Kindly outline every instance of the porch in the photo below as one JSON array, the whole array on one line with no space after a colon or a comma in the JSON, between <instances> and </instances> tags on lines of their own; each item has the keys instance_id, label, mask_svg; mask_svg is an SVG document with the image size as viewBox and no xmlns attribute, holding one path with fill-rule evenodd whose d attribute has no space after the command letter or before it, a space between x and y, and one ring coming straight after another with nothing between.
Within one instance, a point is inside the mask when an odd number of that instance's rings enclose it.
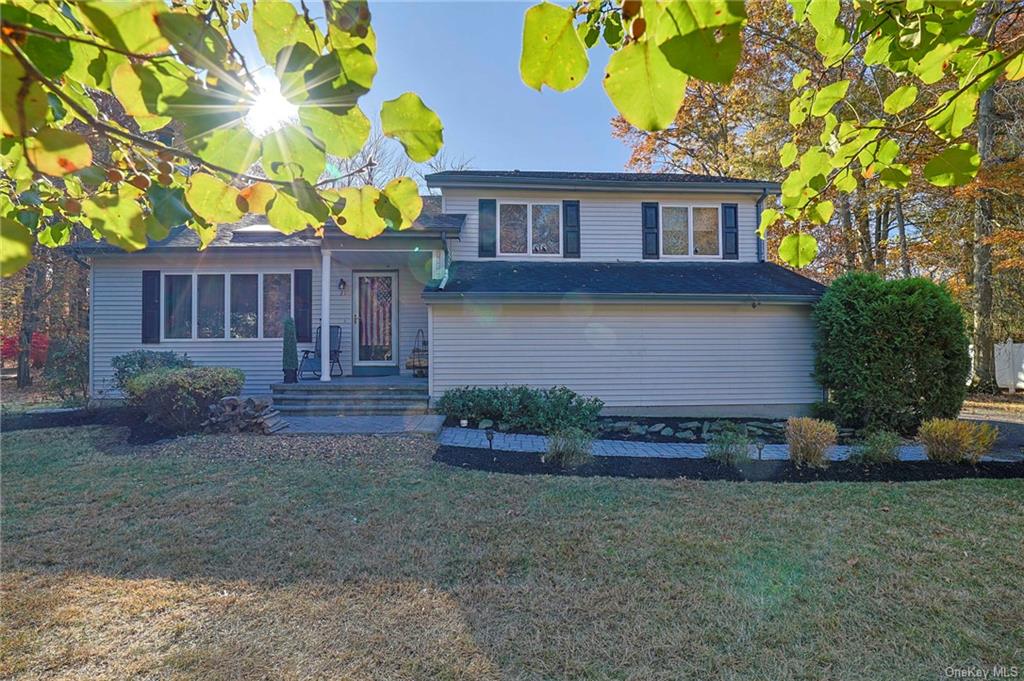
<instances>
[{"instance_id":1,"label":"porch","mask_svg":"<svg viewBox=\"0 0 1024 681\"><path fill-rule=\"evenodd\" d=\"M408 375L394 374L377 376L336 376L327 381L316 379L303 380L293 384L276 383L271 386L274 408L288 416L365 416L369 415L414 416L427 414L429 410L428 379Z\"/></svg>"}]
</instances>

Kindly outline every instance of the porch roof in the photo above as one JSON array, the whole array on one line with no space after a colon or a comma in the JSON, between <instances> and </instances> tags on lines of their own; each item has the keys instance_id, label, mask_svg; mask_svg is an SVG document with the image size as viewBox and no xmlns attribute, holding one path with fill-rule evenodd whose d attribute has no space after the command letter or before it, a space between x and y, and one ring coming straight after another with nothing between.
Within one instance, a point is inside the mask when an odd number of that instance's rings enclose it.
<instances>
[{"instance_id":1,"label":"porch roof","mask_svg":"<svg viewBox=\"0 0 1024 681\"><path fill-rule=\"evenodd\" d=\"M323 240L309 229L291 234L284 234L268 224L266 217L262 215L247 215L240 222L217 225L217 234L207 248L319 248ZM433 211L433 206L425 202L423 212L409 229L400 231L388 229L380 237L439 237L443 235L457 238L465 221L465 214L445 214ZM146 250L182 249L187 250L197 250L200 246L199 236L194 231L184 226L171 229L167 237L161 240L149 240ZM104 241L88 241L68 247L78 253L120 253L124 251ZM345 235L331 219L324 227L328 239L336 237L352 239Z\"/></svg>"},{"instance_id":2,"label":"porch roof","mask_svg":"<svg viewBox=\"0 0 1024 681\"><path fill-rule=\"evenodd\" d=\"M554 262L490 261L475 260L453 262L443 289L434 283L424 290L425 299L496 298L554 299L593 298L640 300L670 300L719 301L763 299L767 302L814 302L825 292L825 286L786 268L768 262L587 262L562 260Z\"/></svg>"}]
</instances>

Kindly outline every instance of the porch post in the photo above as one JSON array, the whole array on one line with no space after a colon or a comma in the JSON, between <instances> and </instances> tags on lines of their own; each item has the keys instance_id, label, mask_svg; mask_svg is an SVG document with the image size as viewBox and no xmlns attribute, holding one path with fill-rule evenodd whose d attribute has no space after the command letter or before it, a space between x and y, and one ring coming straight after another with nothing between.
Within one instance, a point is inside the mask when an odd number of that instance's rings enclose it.
<instances>
[{"instance_id":1,"label":"porch post","mask_svg":"<svg viewBox=\"0 0 1024 681\"><path fill-rule=\"evenodd\" d=\"M330 370L330 341L331 337L330 328L331 321L330 316L331 272L331 252L323 249L322 254L321 281L321 311L320 320L321 332L320 336L321 372L320 380L326 382L331 381Z\"/></svg>"}]
</instances>

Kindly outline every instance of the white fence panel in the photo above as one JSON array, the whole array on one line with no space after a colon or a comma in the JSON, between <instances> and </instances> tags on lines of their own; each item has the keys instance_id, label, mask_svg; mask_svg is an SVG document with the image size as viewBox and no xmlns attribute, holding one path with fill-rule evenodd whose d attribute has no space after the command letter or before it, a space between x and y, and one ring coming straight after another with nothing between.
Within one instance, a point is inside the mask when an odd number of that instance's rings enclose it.
<instances>
[{"instance_id":1,"label":"white fence panel","mask_svg":"<svg viewBox=\"0 0 1024 681\"><path fill-rule=\"evenodd\" d=\"M996 381L999 387L1014 390L1024 390L1024 343L1014 343L1009 341L995 346Z\"/></svg>"}]
</instances>

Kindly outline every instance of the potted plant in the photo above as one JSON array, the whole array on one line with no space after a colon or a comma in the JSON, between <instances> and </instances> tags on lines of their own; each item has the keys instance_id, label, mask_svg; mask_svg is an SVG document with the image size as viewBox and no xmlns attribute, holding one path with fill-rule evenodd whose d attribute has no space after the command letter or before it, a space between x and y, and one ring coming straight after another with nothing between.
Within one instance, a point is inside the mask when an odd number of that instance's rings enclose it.
<instances>
[{"instance_id":1,"label":"potted plant","mask_svg":"<svg viewBox=\"0 0 1024 681\"><path fill-rule=\"evenodd\" d=\"M284 377L284 384L297 383L298 356L295 324L293 318L288 317L284 319L283 330L282 365Z\"/></svg>"}]
</instances>

